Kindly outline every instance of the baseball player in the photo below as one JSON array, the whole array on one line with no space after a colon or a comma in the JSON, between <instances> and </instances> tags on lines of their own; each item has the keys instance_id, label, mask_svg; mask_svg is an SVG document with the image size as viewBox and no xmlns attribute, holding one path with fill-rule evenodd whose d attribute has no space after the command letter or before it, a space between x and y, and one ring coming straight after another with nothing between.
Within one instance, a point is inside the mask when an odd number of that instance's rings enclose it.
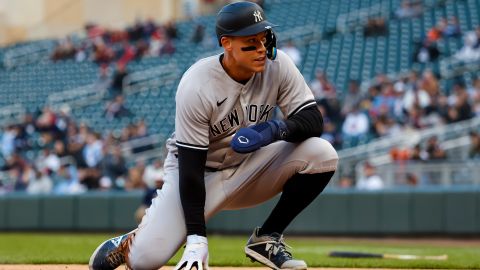
<instances>
[{"instance_id":1,"label":"baseball player","mask_svg":"<svg viewBox=\"0 0 480 270\"><path fill-rule=\"evenodd\" d=\"M224 6L216 17L216 30L219 44L224 48L224 53L200 60L187 70L180 81L176 96L176 109L175 132L167 142L168 153L164 165L164 184L136 230L124 235L103 242L94 252L90 260L90 269L113 269L123 263L133 269L157 269L166 263L186 240L186 245L176 269L208 268L208 245L205 222L221 210L252 207L282 193L279 201L261 227L255 228L245 247L246 256L273 269L306 269L308 265L302 260L295 259L287 249L282 233L292 220L317 197L328 183L336 169L338 158L336 151L328 142L320 138L323 127L323 121L310 90L299 71L285 53L276 50L276 37L261 7L251 2L238 2ZM273 112L278 107L283 112L284 120L273 120Z\"/></svg>"}]
</instances>

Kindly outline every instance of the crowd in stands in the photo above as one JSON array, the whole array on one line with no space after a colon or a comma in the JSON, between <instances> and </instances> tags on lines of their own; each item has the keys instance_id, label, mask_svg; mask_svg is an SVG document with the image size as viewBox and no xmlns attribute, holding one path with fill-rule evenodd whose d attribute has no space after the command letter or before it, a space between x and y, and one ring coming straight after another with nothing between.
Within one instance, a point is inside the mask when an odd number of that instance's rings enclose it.
<instances>
[{"instance_id":1,"label":"crowd in stands","mask_svg":"<svg viewBox=\"0 0 480 270\"><path fill-rule=\"evenodd\" d=\"M172 21L162 25L157 24L154 20L150 19L144 22L139 20L132 26L120 30L110 29L94 24L89 24L85 26L86 38L78 42L78 44L74 43L69 36L60 41L51 56L52 61L56 61L69 59L73 59L79 62L86 61L93 61L101 65L107 65L113 62L116 62L121 65L125 65L130 61L141 58L145 56L157 56L168 55L174 53L176 49L173 41L178 38L179 34L175 23Z\"/></svg>"},{"instance_id":2,"label":"crowd in stands","mask_svg":"<svg viewBox=\"0 0 480 270\"><path fill-rule=\"evenodd\" d=\"M149 187L153 187L152 175L156 175L148 167L156 165L147 165L141 162L130 167L123 156L122 144L149 136L148 127L143 120L130 124L117 134L111 131L103 131L103 134L93 130L84 123L77 123L71 116L67 107L57 112L45 107L41 112L26 115L25 119L20 123L8 125L4 128L1 138L1 154L4 164L0 169L0 190L7 191L25 191L31 193L45 193L72 194L94 189L117 190L128 190ZM148 144L130 148L132 153L148 150L152 147Z\"/></svg>"},{"instance_id":3,"label":"crowd in stands","mask_svg":"<svg viewBox=\"0 0 480 270\"><path fill-rule=\"evenodd\" d=\"M470 86L460 80L455 82L450 89L441 89L439 79L432 71L427 69L422 72L412 71L407 75L392 81L384 74L378 74L366 92L361 92L358 80L351 80L348 89L344 95L342 104L338 102L337 90L334 84L330 82L324 72L319 71L315 80L310 83L311 88L316 98L320 110L323 114L326 127L323 137L328 140L336 147L349 147L364 143L374 138L393 135L403 130L420 129L466 120L476 116L480 116L480 78L475 78Z\"/></svg>"}]
</instances>

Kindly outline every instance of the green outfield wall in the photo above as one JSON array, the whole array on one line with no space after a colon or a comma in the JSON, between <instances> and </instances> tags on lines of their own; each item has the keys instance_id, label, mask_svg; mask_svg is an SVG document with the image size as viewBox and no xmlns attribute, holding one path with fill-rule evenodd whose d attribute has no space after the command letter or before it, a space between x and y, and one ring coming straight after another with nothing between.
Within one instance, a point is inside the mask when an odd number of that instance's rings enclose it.
<instances>
[{"instance_id":1,"label":"green outfield wall","mask_svg":"<svg viewBox=\"0 0 480 270\"><path fill-rule=\"evenodd\" d=\"M288 228L290 233L303 234L344 235L385 235L438 234L463 235L480 234L480 188L474 187L439 189L410 189L375 192L362 192L350 190L328 190L313 202ZM36 196L16 193L12 194L0 195L0 231L126 231L136 227L134 212L141 203L143 192L137 192L97 192L79 195L46 195ZM209 232L228 233L250 233L255 226L261 225L275 204L276 198L254 208L222 212L208 221Z\"/></svg>"}]
</instances>

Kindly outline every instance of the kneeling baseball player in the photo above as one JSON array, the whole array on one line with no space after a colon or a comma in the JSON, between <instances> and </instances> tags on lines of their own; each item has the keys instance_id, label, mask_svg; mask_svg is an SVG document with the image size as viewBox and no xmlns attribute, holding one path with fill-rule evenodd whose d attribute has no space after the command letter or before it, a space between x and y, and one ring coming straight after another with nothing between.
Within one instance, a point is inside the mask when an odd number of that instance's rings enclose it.
<instances>
[{"instance_id":1,"label":"kneeling baseball player","mask_svg":"<svg viewBox=\"0 0 480 270\"><path fill-rule=\"evenodd\" d=\"M131 269L157 269L165 265L168 261L186 241L185 251L175 269L208 268L208 243L205 222L221 210L237 209L255 206L281 193L280 199L261 227L255 228L245 247L245 252L248 257L273 269L306 269L307 265L303 260L295 259L287 249L282 233L296 216L312 202L323 190L336 170L338 159L337 153L328 142L320 138L323 128L323 120L310 90L300 72L286 54L276 49L276 39L273 29L274 25L267 20L261 7L251 2L238 2L224 6L216 17L216 31L219 43L224 49L223 53L199 60L186 71L179 84L176 96L175 132L167 142L168 153L164 166L164 184L136 230L104 242L92 254L89 265L91 270L114 269L124 263ZM285 117L283 120L273 120L273 114L277 105Z\"/></svg>"}]
</instances>

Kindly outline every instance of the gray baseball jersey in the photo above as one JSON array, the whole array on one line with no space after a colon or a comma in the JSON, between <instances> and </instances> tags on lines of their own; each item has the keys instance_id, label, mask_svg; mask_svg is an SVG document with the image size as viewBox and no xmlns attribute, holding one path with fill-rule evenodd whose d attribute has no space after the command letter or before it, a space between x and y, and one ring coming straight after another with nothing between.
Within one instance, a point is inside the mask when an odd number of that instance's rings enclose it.
<instances>
[{"instance_id":1,"label":"gray baseball jersey","mask_svg":"<svg viewBox=\"0 0 480 270\"><path fill-rule=\"evenodd\" d=\"M223 169L240 164L248 155L235 153L230 147L231 138L239 128L266 121L272 118L277 105L285 116L289 116L308 106L315 104L313 95L301 74L288 56L279 49L276 61L268 60L265 65L265 70L252 76L246 84L242 84L232 79L224 70L217 55L200 60L186 71L179 84L176 97L176 109L175 134L169 142L169 151L177 151L173 144L183 147L204 150L208 150L206 166L210 168Z\"/></svg>"}]
</instances>

